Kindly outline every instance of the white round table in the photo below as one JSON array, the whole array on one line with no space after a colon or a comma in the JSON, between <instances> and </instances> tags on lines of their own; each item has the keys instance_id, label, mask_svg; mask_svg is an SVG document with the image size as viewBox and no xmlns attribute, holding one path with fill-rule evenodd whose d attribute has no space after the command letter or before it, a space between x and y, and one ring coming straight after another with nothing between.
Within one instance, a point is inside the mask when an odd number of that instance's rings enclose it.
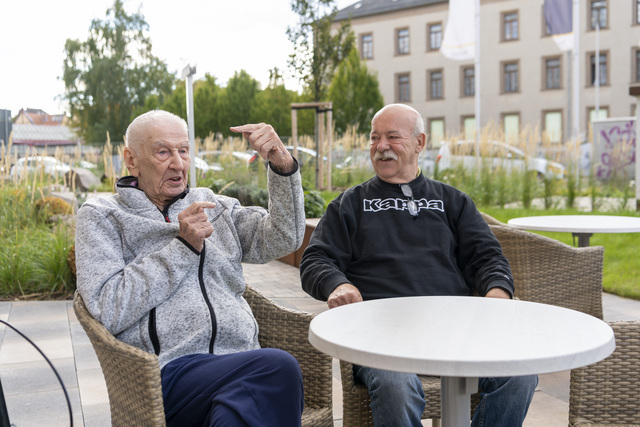
<instances>
[{"instance_id":1,"label":"white round table","mask_svg":"<svg viewBox=\"0 0 640 427\"><path fill-rule=\"evenodd\" d=\"M583 313L554 306L523 301L473 297L410 297L376 300L346 305L320 313L310 322L309 342L320 351L352 363L382 369L438 376L442 377L442 426L469 426L470 393L477 391L477 377L517 376L562 371L587 365L604 359L615 350L614 332L605 322Z\"/></svg>"},{"instance_id":2,"label":"white round table","mask_svg":"<svg viewBox=\"0 0 640 427\"><path fill-rule=\"evenodd\" d=\"M640 217L599 215L552 215L548 216L537 216L514 218L506 222L510 226L520 229L536 231L563 232L569 232L578 237L578 247L589 246L589 240L593 233L619 233L640 232Z\"/></svg>"}]
</instances>

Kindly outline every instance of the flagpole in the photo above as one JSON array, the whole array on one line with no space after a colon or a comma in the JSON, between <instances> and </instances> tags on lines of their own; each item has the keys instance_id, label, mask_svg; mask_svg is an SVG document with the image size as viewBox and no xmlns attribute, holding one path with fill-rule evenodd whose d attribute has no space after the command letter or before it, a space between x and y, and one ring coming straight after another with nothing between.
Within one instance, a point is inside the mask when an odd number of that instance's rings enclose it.
<instances>
[{"instance_id":1,"label":"flagpole","mask_svg":"<svg viewBox=\"0 0 640 427\"><path fill-rule=\"evenodd\" d=\"M481 105L480 90L481 86L480 84L481 80L480 65L480 0L475 0L475 48L474 71L474 84L475 106L475 111L476 145L475 150L476 152L477 164L480 164L479 159L480 154L479 151L479 144L481 125Z\"/></svg>"},{"instance_id":2,"label":"flagpole","mask_svg":"<svg viewBox=\"0 0 640 427\"><path fill-rule=\"evenodd\" d=\"M596 120L600 118L599 113L600 108L599 105L599 100L600 78L600 61L599 32L599 23L597 20L596 25L596 42L595 65L595 116Z\"/></svg>"},{"instance_id":3,"label":"flagpole","mask_svg":"<svg viewBox=\"0 0 640 427\"><path fill-rule=\"evenodd\" d=\"M580 95L579 97L580 89L579 83L580 85L579 49L580 30L579 23L579 0L573 0L572 20L573 22L572 26L574 38L573 61L573 137L576 142L576 149L580 138Z\"/></svg>"}]
</instances>

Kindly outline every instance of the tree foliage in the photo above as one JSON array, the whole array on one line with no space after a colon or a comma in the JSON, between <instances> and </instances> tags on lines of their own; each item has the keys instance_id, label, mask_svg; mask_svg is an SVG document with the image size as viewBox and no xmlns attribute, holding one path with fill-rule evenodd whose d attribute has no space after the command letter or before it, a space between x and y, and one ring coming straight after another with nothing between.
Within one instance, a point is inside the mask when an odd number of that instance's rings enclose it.
<instances>
[{"instance_id":1,"label":"tree foliage","mask_svg":"<svg viewBox=\"0 0 640 427\"><path fill-rule=\"evenodd\" d=\"M170 92L174 81L172 74L168 72L166 63L152 54L152 44L148 34L148 25L144 17L140 12L128 15L124 9L122 0L115 0L113 6L106 11L105 20L94 19L91 24L87 40L83 41L68 39L65 44L65 54L63 78L65 86L63 98L68 101L71 114L83 138L88 142L105 142L107 131L116 142L122 138L136 107L145 107L145 102L161 104L163 95ZM152 96L156 96L155 102Z\"/></svg>"},{"instance_id":2,"label":"tree foliage","mask_svg":"<svg viewBox=\"0 0 640 427\"><path fill-rule=\"evenodd\" d=\"M329 97L333 104L333 114L336 132L341 133L345 132L349 126L353 126L358 133L364 133L368 132L373 115L384 106L383 96L380 91L377 76L369 71L365 63L360 60L358 53L354 48L345 60L340 63L329 87Z\"/></svg>"},{"instance_id":3,"label":"tree foliage","mask_svg":"<svg viewBox=\"0 0 640 427\"><path fill-rule=\"evenodd\" d=\"M349 53L354 48L355 40L348 21L341 23L338 29L332 34L331 30L333 17L336 11L334 0L292 0L291 8L300 18L298 26L287 28L287 35L294 47L294 53L290 55L289 65L300 80L314 102L326 101L328 87L337 66Z\"/></svg>"}]
</instances>

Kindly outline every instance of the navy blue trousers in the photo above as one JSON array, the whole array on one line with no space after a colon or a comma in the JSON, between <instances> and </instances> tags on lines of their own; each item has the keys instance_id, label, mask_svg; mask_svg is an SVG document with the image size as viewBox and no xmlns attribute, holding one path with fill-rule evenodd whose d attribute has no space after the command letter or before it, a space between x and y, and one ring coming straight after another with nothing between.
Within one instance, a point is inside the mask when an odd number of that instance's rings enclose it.
<instances>
[{"instance_id":1,"label":"navy blue trousers","mask_svg":"<svg viewBox=\"0 0 640 427\"><path fill-rule=\"evenodd\" d=\"M214 426L218 427L231 426L271 426L275 427L290 426L300 426L304 401L302 377L298 361L287 352L276 349L268 348L225 355L194 354L181 357L165 365L161 372L165 414L168 426Z\"/></svg>"}]
</instances>

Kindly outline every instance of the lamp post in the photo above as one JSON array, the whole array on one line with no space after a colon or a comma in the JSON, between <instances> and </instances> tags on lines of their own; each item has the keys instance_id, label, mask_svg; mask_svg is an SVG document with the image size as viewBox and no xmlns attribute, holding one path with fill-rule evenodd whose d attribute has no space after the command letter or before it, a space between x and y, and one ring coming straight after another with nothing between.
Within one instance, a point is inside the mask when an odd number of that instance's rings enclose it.
<instances>
[{"instance_id":1,"label":"lamp post","mask_svg":"<svg viewBox=\"0 0 640 427\"><path fill-rule=\"evenodd\" d=\"M191 152L190 175L189 184L191 188L196 188L195 158L196 154L195 149L194 122L193 91L193 76L196 72L196 66L187 65L182 72L182 77L185 78L186 89L187 117L189 138L190 154Z\"/></svg>"}]
</instances>

